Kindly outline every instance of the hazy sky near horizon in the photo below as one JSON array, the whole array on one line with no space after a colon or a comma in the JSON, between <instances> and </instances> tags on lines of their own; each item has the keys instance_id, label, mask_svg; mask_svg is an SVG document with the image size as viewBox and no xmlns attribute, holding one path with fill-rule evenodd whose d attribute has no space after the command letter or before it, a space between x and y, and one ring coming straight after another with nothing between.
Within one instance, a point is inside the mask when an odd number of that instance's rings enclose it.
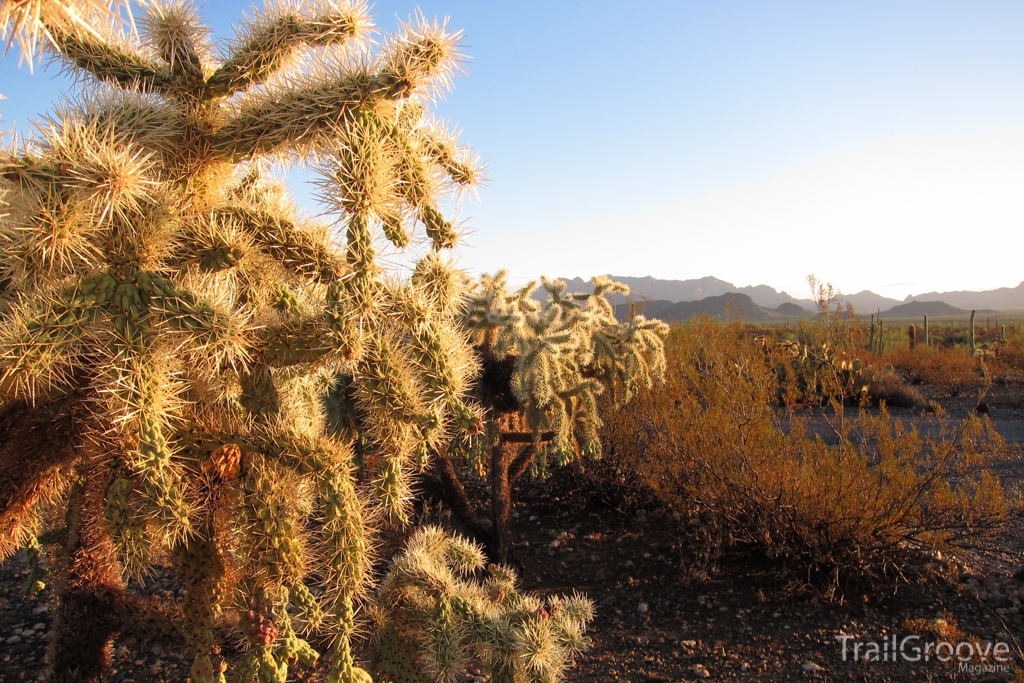
<instances>
[{"instance_id":1,"label":"hazy sky near horizon","mask_svg":"<svg viewBox=\"0 0 1024 683\"><path fill-rule=\"evenodd\" d=\"M767 284L804 298L808 272L851 293L866 289L897 298L918 292L1015 286L1024 279L1024 36L1024 2L656 2L427 0L418 5L427 16L450 16L450 27L464 30L467 73L436 110L462 127L464 139L487 160L488 184L459 211L468 233L459 264L473 272L507 269L515 283L543 274L586 277L601 273L683 280L710 275L741 285ZM30 75L13 50L0 64L0 116L23 131L31 113L46 111L66 86L54 67ZM218 37L231 37L230 23L251 3L221 1L202 10ZM376 24L387 31L416 9L417 4L386 0L374 4Z\"/></svg>"}]
</instances>

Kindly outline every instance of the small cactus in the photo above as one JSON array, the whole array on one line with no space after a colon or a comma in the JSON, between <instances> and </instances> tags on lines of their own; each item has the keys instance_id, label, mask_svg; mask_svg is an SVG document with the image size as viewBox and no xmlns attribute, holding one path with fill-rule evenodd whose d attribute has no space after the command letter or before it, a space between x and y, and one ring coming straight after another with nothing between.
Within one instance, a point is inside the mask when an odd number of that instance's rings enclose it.
<instances>
[{"instance_id":1,"label":"small cactus","mask_svg":"<svg viewBox=\"0 0 1024 683\"><path fill-rule=\"evenodd\" d=\"M969 324L969 332L968 343L972 353L976 352L975 331L975 325L976 311L972 310L970 315Z\"/></svg>"},{"instance_id":2,"label":"small cactus","mask_svg":"<svg viewBox=\"0 0 1024 683\"><path fill-rule=\"evenodd\" d=\"M924 342L925 346L931 346L931 341L929 331L929 323L928 316L926 313L924 316L923 328Z\"/></svg>"},{"instance_id":3,"label":"small cactus","mask_svg":"<svg viewBox=\"0 0 1024 683\"><path fill-rule=\"evenodd\" d=\"M528 469L536 476L545 478L550 460L562 466L574 460L593 460L601 457L600 418L596 396L607 388L616 404L625 404L644 386L651 386L665 372L663 341L668 329L667 324L638 315L625 322L617 321L607 295L628 292L628 287L602 276L593 279L593 293L568 293L564 281L543 279L541 285L547 296L543 303L534 297L539 283L533 282L515 292L508 292L505 272L483 277L467 293L461 319L484 366L475 387L477 400L486 409L486 421L479 426L480 434L470 439L456 439L448 451L463 457L470 467L490 477L493 527L491 535L492 558L504 563L511 548L511 483ZM462 520L472 527L475 520ZM446 468L449 477L455 468ZM461 483L449 488L461 489Z\"/></svg>"},{"instance_id":4,"label":"small cactus","mask_svg":"<svg viewBox=\"0 0 1024 683\"><path fill-rule=\"evenodd\" d=\"M450 536L436 527L421 528L408 543L404 552L394 558L373 603L373 668L378 680L394 683L422 683L454 680L473 656L484 662L494 683L513 683L517 681L557 681L576 655L589 646L584 630L593 617L593 604L582 595L542 597L518 591L516 573L508 567L485 564L483 549L461 538Z\"/></svg>"},{"instance_id":5,"label":"small cactus","mask_svg":"<svg viewBox=\"0 0 1024 683\"><path fill-rule=\"evenodd\" d=\"M917 332L916 325L910 324L908 328L908 337L909 347L912 351L916 348L917 340Z\"/></svg>"}]
</instances>

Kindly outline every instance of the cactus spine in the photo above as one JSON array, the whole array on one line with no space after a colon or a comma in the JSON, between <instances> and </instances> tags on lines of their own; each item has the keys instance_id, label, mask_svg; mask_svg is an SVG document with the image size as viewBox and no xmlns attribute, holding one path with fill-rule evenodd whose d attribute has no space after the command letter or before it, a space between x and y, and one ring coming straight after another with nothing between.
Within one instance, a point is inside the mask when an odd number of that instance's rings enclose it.
<instances>
[{"instance_id":1,"label":"cactus spine","mask_svg":"<svg viewBox=\"0 0 1024 683\"><path fill-rule=\"evenodd\" d=\"M367 593L377 505L393 521L405 518L413 461L434 446L479 430L481 416L467 394L475 369L471 349L457 322L460 277L446 255L459 236L438 208L448 192L475 185L481 174L473 155L427 113L432 97L459 68L458 37L436 22L413 20L370 52L367 7L359 2L285 3L258 10L219 59L193 6L183 2L147 2L138 37L127 40L90 13L87 24L62 19L53 0L0 4L0 27L17 31L26 17L38 17L65 66L80 76L84 93L39 123L39 136L17 149L0 152L0 416L8 427L0 454L0 561L36 537L49 504L71 506L67 563L82 575L59 577L62 605L54 658L54 680L101 680L109 640L135 620L80 613L91 594L110 597L114 616L131 599L124 579L144 573L155 556L175 556L188 590L181 619L195 683L221 682L231 662L217 660L216 634L231 627L248 647L232 675L238 680L284 681L290 662L311 662L318 656L302 636L318 631L328 637L333 681L366 680L350 656L356 606ZM324 199L341 219L333 224L301 218L279 184L263 176L268 160L315 160ZM388 276L374 255L375 239L405 247L419 224L430 244L409 282ZM349 379L358 420L347 434L328 435L321 397L341 375ZM375 499L353 481L354 444L378 467ZM77 643L74 620L101 624Z\"/></svg>"}]
</instances>

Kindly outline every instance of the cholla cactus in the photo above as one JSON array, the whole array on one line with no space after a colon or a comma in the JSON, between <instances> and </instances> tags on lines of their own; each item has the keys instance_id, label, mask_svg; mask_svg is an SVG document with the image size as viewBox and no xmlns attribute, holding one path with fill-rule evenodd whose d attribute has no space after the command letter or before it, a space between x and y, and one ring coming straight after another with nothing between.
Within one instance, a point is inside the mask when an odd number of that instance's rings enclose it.
<instances>
[{"instance_id":1,"label":"cholla cactus","mask_svg":"<svg viewBox=\"0 0 1024 683\"><path fill-rule=\"evenodd\" d=\"M61 60L81 77L85 92L39 124L37 139L0 155L0 313L0 393L6 437L0 451L0 560L65 518L64 547L57 561L59 604L52 648L53 680L99 680L113 636L147 622L126 598L125 578L144 575L154 561L173 557L188 587L180 630L196 657L190 675L195 683L225 679L214 636L219 628L233 628L247 648L236 677L283 682L289 662L314 660L318 654L298 634L319 630L332 636L331 681L359 680L349 644L357 601L366 593L372 553L371 523L379 511L394 521L404 519L415 457L459 433L479 431L482 419L464 397L476 367L467 341L457 326L455 276L443 251L455 245L458 233L437 208L444 192L480 179L473 156L425 112L431 96L458 68L457 34L419 18L369 52L367 7L328 0L319 4L267 6L247 21L223 56L216 56L196 11L186 2L150 3L141 17L138 45L106 27L40 18ZM340 373L347 377L360 415L362 448L380 465L371 496L355 487L351 441L326 435L320 397ZM340 218L335 226L303 218L262 170L271 161L313 161L322 174L323 197ZM375 261L377 231L397 247L410 245L416 223L423 223L431 246L408 283L389 277Z\"/></svg>"},{"instance_id":2,"label":"cholla cactus","mask_svg":"<svg viewBox=\"0 0 1024 683\"><path fill-rule=\"evenodd\" d=\"M636 316L624 323L617 321L607 294L629 292L627 287L602 276L594 278L592 294L567 294L563 281L543 279L548 298L543 304L535 299L536 282L510 294L506 287L504 271L494 276L485 276L467 293L467 305L462 317L483 364L476 392L489 417L484 438L457 441L455 451L462 451L477 471L489 471L493 509L494 558L505 562L511 545L511 483L531 465L535 475L544 476L550 457L563 465L581 455L592 460L601 457L600 424L596 396L608 387L618 403L628 402L641 385L649 386L664 373L663 341L668 329L665 323ZM441 474L450 478L455 468L446 466ZM462 485L453 485L448 490L460 491Z\"/></svg>"},{"instance_id":3,"label":"cholla cactus","mask_svg":"<svg viewBox=\"0 0 1024 683\"><path fill-rule=\"evenodd\" d=\"M375 669L381 680L396 683L417 683L423 681L454 681L473 656L484 662L494 683L549 682L560 680L563 669L589 644L583 633L593 616L593 604L582 596L544 598L516 591L516 573L508 567L488 565L485 579L474 578L485 568L482 548L459 537L452 537L430 526L417 532L401 555L395 557L374 601L374 631L372 640Z\"/></svg>"}]
</instances>

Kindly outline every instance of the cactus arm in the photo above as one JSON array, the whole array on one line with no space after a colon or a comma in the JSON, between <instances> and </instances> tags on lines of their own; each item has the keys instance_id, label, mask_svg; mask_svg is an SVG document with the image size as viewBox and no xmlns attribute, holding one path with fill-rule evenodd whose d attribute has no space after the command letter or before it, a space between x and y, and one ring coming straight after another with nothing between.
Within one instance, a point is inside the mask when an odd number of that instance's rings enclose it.
<instances>
[{"instance_id":1,"label":"cactus arm","mask_svg":"<svg viewBox=\"0 0 1024 683\"><path fill-rule=\"evenodd\" d=\"M240 369L247 367L249 359L247 334L242 324L229 316L219 312L187 290L179 287L169 279L159 274L144 271L138 274L138 286L145 296L151 312L158 316L162 325L174 331L188 333L189 345L195 352L203 355L213 362L215 367L229 366Z\"/></svg>"},{"instance_id":2,"label":"cactus arm","mask_svg":"<svg viewBox=\"0 0 1024 683\"><path fill-rule=\"evenodd\" d=\"M166 419L160 411L151 409L143 410L139 418L138 446L129 453L128 465L139 480L142 494L148 501L165 536L178 537L190 534L192 527L189 517L189 508L184 495L184 484L179 468L173 460L172 450L165 435L167 430Z\"/></svg>"},{"instance_id":3,"label":"cactus arm","mask_svg":"<svg viewBox=\"0 0 1024 683\"><path fill-rule=\"evenodd\" d=\"M427 235L432 239L435 249L454 247L456 235L453 226L433 204L430 198L437 194L428 161L435 158L429 154L430 147L416 144L417 140L397 122L371 112L361 114L381 131L396 153L398 173L400 180L399 191L406 202L416 208L418 219L426 226ZM440 154L444 151L440 149L434 150ZM455 163L454 159L448 159L451 164ZM428 153L424 156L424 147Z\"/></svg>"},{"instance_id":4,"label":"cactus arm","mask_svg":"<svg viewBox=\"0 0 1024 683\"><path fill-rule=\"evenodd\" d=\"M345 269L343 260L333 247L325 230L303 229L292 220L260 210L235 206L220 208L215 216L242 226L262 250L300 276L324 282L332 282L342 275Z\"/></svg>"},{"instance_id":5,"label":"cactus arm","mask_svg":"<svg viewBox=\"0 0 1024 683\"><path fill-rule=\"evenodd\" d=\"M373 546L366 523L365 502L357 495L350 472L346 470L332 470L325 473L322 484L321 497L324 523L322 536L327 564L327 595L331 596L335 638L331 653L330 681L353 683L359 680L359 669L354 666L351 650L351 638L355 630L354 599L365 594L373 560Z\"/></svg>"},{"instance_id":6,"label":"cactus arm","mask_svg":"<svg viewBox=\"0 0 1024 683\"><path fill-rule=\"evenodd\" d=\"M259 456L249 456L242 464L242 480L243 496L241 505L244 516L242 523L244 531L245 555L255 571L273 581L282 581L289 585L300 580L305 560L304 550L296 532L295 506L289 503L280 473Z\"/></svg>"},{"instance_id":7,"label":"cactus arm","mask_svg":"<svg viewBox=\"0 0 1024 683\"><path fill-rule=\"evenodd\" d=\"M106 298L109 294L106 283L91 279L68 291L44 298L33 307L26 304L15 306L6 325L0 331L0 365L2 372L0 379L0 393L34 398L40 389L50 389L68 384L74 368L73 347L82 339L87 327L101 315Z\"/></svg>"},{"instance_id":8,"label":"cactus arm","mask_svg":"<svg viewBox=\"0 0 1024 683\"><path fill-rule=\"evenodd\" d=\"M425 131L421 135L422 145L427 155L458 185L464 187L473 187L480 184L482 180L482 170L477 159L468 148L457 145L453 136L444 131L439 132Z\"/></svg>"},{"instance_id":9,"label":"cactus arm","mask_svg":"<svg viewBox=\"0 0 1024 683\"><path fill-rule=\"evenodd\" d=\"M329 324L323 319L312 320L265 328L259 332L259 346L262 359L272 368L281 368L306 363L315 363L333 354L337 354L343 357L349 354L354 341L333 335Z\"/></svg>"},{"instance_id":10,"label":"cactus arm","mask_svg":"<svg viewBox=\"0 0 1024 683\"><path fill-rule=\"evenodd\" d=\"M151 91L164 92L170 88L173 82L171 75L166 69L130 50L105 40L101 41L94 36L62 27L51 25L48 30L58 52L71 63L100 80L114 83L123 87Z\"/></svg>"},{"instance_id":11,"label":"cactus arm","mask_svg":"<svg viewBox=\"0 0 1024 683\"><path fill-rule=\"evenodd\" d=\"M301 83L270 89L266 92L246 99L214 137L213 149L224 158L238 160L256 154L264 154L287 149L303 153L333 129L340 129L354 120L358 109L368 109L377 101L405 99L416 91L429 89L434 83L446 84L458 61L457 44L461 37L457 34L446 34L438 27L423 26L390 43L377 71L361 70L340 78L324 78L314 74Z\"/></svg>"},{"instance_id":12,"label":"cactus arm","mask_svg":"<svg viewBox=\"0 0 1024 683\"><path fill-rule=\"evenodd\" d=\"M307 148L329 133L332 127L344 127L345 122L353 117L357 109L370 101L376 95L371 79L362 75L348 75L334 79L310 79L286 90L277 89L248 97L213 136L213 148L222 158L238 161L251 156L272 153L290 148Z\"/></svg>"},{"instance_id":13,"label":"cactus arm","mask_svg":"<svg viewBox=\"0 0 1024 683\"><path fill-rule=\"evenodd\" d=\"M275 15L261 14L244 30L227 61L211 75L206 84L207 97L227 97L237 92L262 83L281 68L298 47L305 46L323 46L348 42L364 31L368 23L363 6L355 6L311 17L284 10Z\"/></svg>"}]
</instances>

